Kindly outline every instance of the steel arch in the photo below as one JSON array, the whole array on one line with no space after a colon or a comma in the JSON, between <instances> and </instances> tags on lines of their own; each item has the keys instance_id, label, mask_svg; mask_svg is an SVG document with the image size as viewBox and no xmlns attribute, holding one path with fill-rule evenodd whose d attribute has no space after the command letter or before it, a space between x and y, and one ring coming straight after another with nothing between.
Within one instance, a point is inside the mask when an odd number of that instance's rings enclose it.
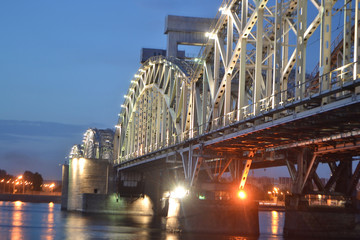
<instances>
[{"instance_id":1,"label":"steel arch","mask_svg":"<svg viewBox=\"0 0 360 240\"><path fill-rule=\"evenodd\" d=\"M119 163L128 159L142 155L164 147L169 146L183 140L186 136L182 134L189 130L191 124L187 121L187 115L189 102L191 95L190 81L189 77L193 72L192 68L184 61L171 57L156 56L149 59L140 67L137 73L131 81L131 85L125 97L125 101L122 107L115 133L115 162Z\"/></svg>"}]
</instances>

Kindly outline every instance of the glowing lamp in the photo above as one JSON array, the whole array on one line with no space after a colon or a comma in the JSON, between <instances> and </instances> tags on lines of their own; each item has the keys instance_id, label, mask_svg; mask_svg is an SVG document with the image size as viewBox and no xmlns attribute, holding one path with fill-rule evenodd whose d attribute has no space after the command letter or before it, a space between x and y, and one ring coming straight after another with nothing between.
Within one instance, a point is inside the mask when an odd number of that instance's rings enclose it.
<instances>
[{"instance_id":1,"label":"glowing lamp","mask_svg":"<svg viewBox=\"0 0 360 240\"><path fill-rule=\"evenodd\" d=\"M187 190L184 188L180 186L178 187L171 193L171 197L176 198L180 198L178 199L184 198L187 194Z\"/></svg>"},{"instance_id":2,"label":"glowing lamp","mask_svg":"<svg viewBox=\"0 0 360 240\"><path fill-rule=\"evenodd\" d=\"M238 197L243 200L246 198L246 194L245 191L241 190L239 191L238 192Z\"/></svg>"}]
</instances>

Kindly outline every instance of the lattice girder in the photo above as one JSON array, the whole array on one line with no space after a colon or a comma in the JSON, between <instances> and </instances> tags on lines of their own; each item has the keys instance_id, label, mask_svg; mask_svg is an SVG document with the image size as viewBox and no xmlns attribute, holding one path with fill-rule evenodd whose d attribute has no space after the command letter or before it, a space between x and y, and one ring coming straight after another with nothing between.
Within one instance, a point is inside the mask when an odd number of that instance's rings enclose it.
<instances>
[{"instance_id":1,"label":"lattice girder","mask_svg":"<svg viewBox=\"0 0 360 240\"><path fill-rule=\"evenodd\" d=\"M120 162L129 158L136 157L173 144L184 139L184 132L189 128L189 124L186 120L188 103L190 98L189 93L190 84L189 77L191 73L191 68L184 63L174 58L167 58L159 56L151 58L141 66L131 83L130 89L125 97L125 103L122 105L123 109L119 115L115 139L115 152L117 161Z\"/></svg>"}]
</instances>

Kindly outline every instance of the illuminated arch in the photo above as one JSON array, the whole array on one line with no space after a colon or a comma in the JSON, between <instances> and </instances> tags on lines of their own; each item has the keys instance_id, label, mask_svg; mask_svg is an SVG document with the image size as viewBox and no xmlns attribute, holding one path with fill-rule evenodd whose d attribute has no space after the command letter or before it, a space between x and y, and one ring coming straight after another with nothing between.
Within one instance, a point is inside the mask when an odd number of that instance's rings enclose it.
<instances>
[{"instance_id":1,"label":"illuminated arch","mask_svg":"<svg viewBox=\"0 0 360 240\"><path fill-rule=\"evenodd\" d=\"M85 132L84 136L82 150L84 159L85 158L99 159L111 161L113 158L113 138L114 134L113 130L110 129L102 130L94 128L90 128Z\"/></svg>"},{"instance_id":2,"label":"illuminated arch","mask_svg":"<svg viewBox=\"0 0 360 240\"><path fill-rule=\"evenodd\" d=\"M125 100L120 113L116 131L114 144L116 157L118 162L154 151L173 144L184 138L183 133L189 129L189 123L187 115L190 96L190 76L193 72L192 68L184 61L169 57L156 56L150 59L143 64L135 75L131 82L130 88L125 96Z\"/></svg>"}]
</instances>

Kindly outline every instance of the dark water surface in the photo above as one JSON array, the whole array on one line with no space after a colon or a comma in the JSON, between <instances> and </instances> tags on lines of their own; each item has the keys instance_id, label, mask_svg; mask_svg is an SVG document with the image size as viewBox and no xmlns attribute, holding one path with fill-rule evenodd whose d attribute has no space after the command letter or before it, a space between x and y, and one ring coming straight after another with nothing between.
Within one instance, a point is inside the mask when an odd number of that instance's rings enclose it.
<instances>
[{"instance_id":1,"label":"dark water surface","mask_svg":"<svg viewBox=\"0 0 360 240\"><path fill-rule=\"evenodd\" d=\"M269 211L267 212L259 212L260 234L259 238L255 238L240 236L228 236L212 234L187 234L171 233L161 230L161 220L146 216L135 216L87 214L64 212L60 211L60 205L51 203L47 204L39 203L9 202L0 202L0 239L46 239L110 239L133 240L155 240L159 239L170 240L178 240L182 239L187 240L194 239L199 240L203 239L210 240L223 240L282 239L284 220L285 216L284 212Z\"/></svg>"}]
</instances>

